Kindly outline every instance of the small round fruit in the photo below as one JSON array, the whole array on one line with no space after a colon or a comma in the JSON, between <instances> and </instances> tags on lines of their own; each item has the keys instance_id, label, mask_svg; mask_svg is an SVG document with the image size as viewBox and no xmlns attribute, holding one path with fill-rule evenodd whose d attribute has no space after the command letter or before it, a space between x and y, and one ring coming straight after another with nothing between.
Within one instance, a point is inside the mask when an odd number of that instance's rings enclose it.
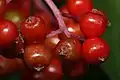
<instances>
[{"instance_id":1,"label":"small round fruit","mask_svg":"<svg viewBox=\"0 0 120 80\"><path fill-rule=\"evenodd\" d=\"M54 49L60 40L59 36L58 35L54 35L56 36L49 37L45 39L45 45L51 49Z\"/></svg>"},{"instance_id":2,"label":"small round fruit","mask_svg":"<svg viewBox=\"0 0 120 80\"><path fill-rule=\"evenodd\" d=\"M60 79L63 75L62 70L62 64L60 60L58 59L54 59L56 58L52 59L52 60L48 67L46 69L45 67L44 73L46 76L47 77L52 80L56 80Z\"/></svg>"},{"instance_id":3,"label":"small round fruit","mask_svg":"<svg viewBox=\"0 0 120 80\"><path fill-rule=\"evenodd\" d=\"M68 0L67 6L68 8L68 10L72 15L77 16L83 15L83 14L92 10L93 8L92 0Z\"/></svg>"},{"instance_id":4,"label":"small round fruit","mask_svg":"<svg viewBox=\"0 0 120 80\"><path fill-rule=\"evenodd\" d=\"M67 22L66 26L68 27L68 31L74 35L84 37L84 36L80 28L80 25L72 19L73 20L68 20L68 22L66 21L64 22Z\"/></svg>"},{"instance_id":5,"label":"small round fruit","mask_svg":"<svg viewBox=\"0 0 120 80\"><path fill-rule=\"evenodd\" d=\"M22 34L24 37L26 42L31 43L35 42L39 42L43 40L44 40L46 31L45 29L45 25L43 19L39 17L31 16L27 18L21 25L21 30Z\"/></svg>"},{"instance_id":6,"label":"small round fruit","mask_svg":"<svg viewBox=\"0 0 120 80\"><path fill-rule=\"evenodd\" d=\"M10 44L16 39L18 35L17 26L13 23L7 20L2 19L1 21L0 19L0 46L5 46Z\"/></svg>"},{"instance_id":7,"label":"small round fruit","mask_svg":"<svg viewBox=\"0 0 120 80\"><path fill-rule=\"evenodd\" d=\"M30 15L31 5L31 0L19 0L21 1L16 0L19 5L19 2L21 2L20 7L20 11L23 13L24 17L28 17Z\"/></svg>"},{"instance_id":8,"label":"small round fruit","mask_svg":"<svg viewBox=\"0 0 120 80\"><path fill-rule=\"evenodd\" d=\"M105 19L104 15L99 14L97 13L89 12L85 14L84 15L81 19L80 22L81 30L85 36L89 38L92 37L98 37L103 35L106 29L107 24L107 20Z\"/></svg>"},{"instance_id":9,"label":"small round fruit","mask_svg":"<svg viewBox=\"0 0 120 80\"><path fill-rule=\"evenodd\" d=\"M67 27L67 30L74 36L75 36L79 37L84 38L84 36L80 28L79 22L78 24L76 21L73 20L75 19L69 18L65 20L65 23ZM59 35L61 39L67 39L67 36L63 33L62 33Z\"/></svg>"},{"instance_id":10,"label":"small round fruit","mask_svg":"<svg viewBox=\"0 0 120 80\"><path fill-rule=\"evenodd\" d=\"M86 40L83 44L82 48L83 52L83 56L86 61L91 64L98 64L102 62L106 61L107 57L108 58L110 50L109 46L103 39L99 38L90 38Z\"/></svg>"},{"instance_id":11,"label":"small round fruit","mask_svg":"<svg viewBox=\"0 0 120 80\"><path fill-rule=\"evenodd\" d=\"M66 17L70 15L71 16L69 13L68 8L67 10L67 5L63 5L60 9L61 13L63 14L63 18L65 22L65 24L69 22L70 21L71 21L73 20L69 18L71 17Z\"/></svg>"},{"instance_id":12,"label":"small round fruit","mask_svg":"<svg viewBox=\"0 0 120 80\"><path fill-rule=\"evenodd\" d=\"M108 27L112 25L111 24L109 20L107 15L101 10L96 9L92 9L92 12L95 13L103 15L103 16L106 20L107 21L107 25Z\"/></svg>"},{"instance_id":13,"label":"small round fruit","mask_svg":"<svg viewBox=\"0 0 120 80\"><path fill-rule=\"evenodd\" d=\"M49 62L50 63L52 55L50 51L43 45L39 44L30 44L32 45L28 45L25 49L24 58L25 62L29 68L33 69L37 71L41 71L43 69L47 66L48 66Z\"/></svg>"},{"instance_id":14,"label":"small round fruit","mask_svg":"<svg viewBox=\"0 0 120 80\"><path fill-rule=\"evenodd\" d=\"M52 29L51 30L52 24L51 26L52 19L51 15L45 11L37 11L34 15L43 19L45 24L45 26L46 34L50 33Z\"/></svg>"},{"instance_id":15,"label":"small round fruit","mask_svg":"<svg viewBox=\"0 0 120 80\"><path fill-rule=\"evenodd\" d=\"M20 14L20 11L14 10L10 10L6 12L5 11L4 18L11 21L17 25L17 26L20 25L21 22L23 21L24 17L21 12Z\"/></svg>"},{"instance_id":16,"label":"small round fruit","mask_svg":"<svg viewBox=\"0 0 120 80\"><path fill-rule=\"evenodd\" d=\"M64 6L60 7L60 11L63 13L69 14L69 12L67 8L67 5L62 5Z\"/></svg>"},{"instance_id":17,"label":"small round fruit","mask_svg":"<svg viewBox=\"0 0 120 80\"><path fill-rule=\"evenodd\" d=\"M81 42L80 44L79 40L72 38L68 38L70 39L62 40L57 44L57 45L55 49L56 56L57 55L58 55L62 57L63 59L68 60L75 61L79 59L80 59L81 55Z\"/></svg>"}]
</instances>

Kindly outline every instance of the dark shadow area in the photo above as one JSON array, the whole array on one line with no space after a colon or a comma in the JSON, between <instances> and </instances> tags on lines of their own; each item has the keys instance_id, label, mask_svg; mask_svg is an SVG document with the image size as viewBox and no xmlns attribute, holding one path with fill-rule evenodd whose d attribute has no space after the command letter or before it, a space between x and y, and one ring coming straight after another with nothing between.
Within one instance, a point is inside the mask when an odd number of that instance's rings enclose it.
<instances>
[{"instance_id":1,"label":"dark shadow area","mask_svg":"<svg viewBox=\"0 0 120 80\"><path fill-rule=\"evenodd\" d=\"M88 72L85 76L81 77L68 77L70 78L67 77L66 76L64 80L110 80L109 76L105 73L101 67L97 65L90 65L89 67L89 71Z\"/></svg>"}]
</instances>

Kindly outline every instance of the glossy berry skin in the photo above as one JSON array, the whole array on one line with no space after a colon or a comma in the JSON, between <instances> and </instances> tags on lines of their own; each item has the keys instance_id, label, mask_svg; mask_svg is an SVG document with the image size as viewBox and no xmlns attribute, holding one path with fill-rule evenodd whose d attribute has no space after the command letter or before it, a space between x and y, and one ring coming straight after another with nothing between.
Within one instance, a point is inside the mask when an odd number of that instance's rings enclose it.
<instances>
[{"instance_id":1,"label":"glossy berry skin","mask_svg":"<svg viewBox=\"0 0 120 80\"><path fill-rule=\"evenodd\" d=\"M31 0L20 0L21 2L20 6L21 4L20 10L24 15L24 17L28 17L30 15L31 5ZM20 3L16 0L18 3L18 4Z\"/></svg>"},{"instance_id":2,"label":"glossy berry skin","mask_svg":"<svg viewBox=\"0 0 120 80\"><path fill-rule=\"evenodd\" d=\"M82 37L80 38L84 38L84 36L81 30L79 23L78 24L75 20L74 22L74 19L70 18L64 18L66 26L67 26L67 29L72 35ZM67 36L63 33L62 33L59 35L61 39L67 39Z\"/></svg>"},{"instance_id":3,"label":"glossy berry skin","mask_svg":"<svg viewBox=\"0 0 120 80\"><path fill-rule=\"evenodd\" d=\"M43 19L44 20L46 33L47 34L51 32L51 22L52 18L50 14L45 11L41 11L43 10L39 11L36 11L34 15L37 17L39 17Z\"/></svg>"},{"instance_id":4,"label":"glossy berry skin","mask_svg":"<svg viewBox=\"0 0 120 80\"><path fill-rule=\"evenodd\" d=\"M5 46L11 44L13 41L14 43L14 41L17 37L18 35L17 26L13 23L7 20L2 19L1 21L0 19L0 46Z\"/></svg>"},{"instance_id":5,"label":"glossy berry skin","mask_svg":"<svg viewBox=\"0 0 120 80\"><path fill-rule=\"evenodd\" d=\"M107 15L106 15L104 11L97 9L92 9L92 11L91 12L102 15L106 21L107 23L108 28L110 26L110 22Z\"/></svg>"},{"instance_id":6,"label":"glossy berry skin","mask_svg":"<svg viewBox=\"0 0 120 80\"><path fill-rule=\"evenodd\" d=\"M44 41L46 30L45 29L45 25L43 20L41 19L43 18L32 16L28 17L25 21L24 20L21 26L21 30L22 34L24 37L26 42L28 43L41 42L43 39Z\"/></svg>"},{"instance_id":7,"label":"glossy berry skin","mask_svg":"<svg viewBox=\"0 0 120 80\"><path fill-rule=\"evenodd\" d=\"M80 28L80 25L72 19L67 20L69 21L65 21L67 28L68 26L68 31L74 35L84 37L84 36Z\"/></svg>"},{"instance_id":8,"label":"glossy berry skin","mask_svg":"<svg viewBox=\"0 0 120 80\"><path fill-rule=\"evenodd\" d=\"M57 55L62 56L60 57L66 60L76 61L76 60L80 59L81 55L81 42L80 44L79 40L72 38L68 38L70 39L62 40L57 44L57 45L55 49L56 56Z\"/></svg>"},{"instance_id":9,"label":"glossy berry skin","mask_svg":"<svg viewBox=\"0 0 120 80\"><path fill-rule=\"evenodd\" d=\"M70 14L67 8L67 5L62 5L64 6L60 7L60 10L62 14L70 15ZM70 18L63 15L63 18L66 24L68 22L71 20Z\"/></svg>"},{"instance_id":10,"label":"glossy berry skin","mask_svg":"<svg viewBox=\"0 0 120 80\"><path fill-rule=\"evenodd\" d=\"M103 15L106 19L107 21L107 16L105 14L102 10L94 9L93 8L91 12L98 14L99 14Z\"/></svg>"},{"instance_id":11,"label":"glossy berry skin","mask_svg":"<svg viewBox=\"0 0 120 80\"><path fill-rule=\"evenodd\" d=\"M86 61L90 64L98 64L103 62L106 61L107 57L108 58L110 50L109 46L103 39L99 38L94 37L96 38L91 38L86 40L83 44L82 48L83 52L83 56Z\"/></svg>"},{"instance_id":12,"label":"glossy berry skin","mask_svg":"<svg viewBox=\"0 0 120 80\"><path fill-rule=\"evenodd\" d=\"M68 0L67 6L68 8L68 10L72 15L77 16L83 15L85 13L91 11L93 7L92 0Z\"/></svg>"},{"instance_id":13,"label":"glossy berry skin","mask_svg":"<svg viewBox=\"0 0 120 80\"><path fill-rule=\"evenodd\" d=\"M64 6L60 7L60 11L63 13L69 14L69 12L67 8L67 5L62 5Z\"/></svg>"},{"instance_id":14,"label":"glossy berry skin","mask_svg":"<svg viewBox=\"0 0 120 80\"><path fill-rule=\"evenodd\" d=\"M25 62L29 68L33 69L37 71L41 71L43 69L47 66L49 65L47 64L49 64L51 60L51 56L52 56L50 51L43 45L39 44L30 44L32 45L28 45L25 49L24 58Z\"/></svg>"},{"instance_id":15,"label":"glossy berry skin","mask_svg":"<svg viewBox=\"0 0 120 80\"><path fill-rule=\"evenodd\" d=\"M48 79L55 80L57 80L61 78L63 74L62 71L62 65L61 60L55 58L53 59L52 60L48 67L46 69L45 67L44 73Z\"/></svg>"},{"instance_id":16,"label":"glossy berry skin","mask_svg":"<svg viewBox=\"0 0 120 80\"><path fill-rule=\"evenodd\" d=\"M81 19L80 22L81 30L85 36L89 38L92 37L99 37L103 35L106 29L107 23L107 21L103 15L97 13L89 12L85 14L84 15Z\"/></svg>"},{"instance_id":17,"label":"glossy berry skin","mask_svg":"<svg viewBox=\"0 0 120 80\"><path fill-rule=\"evenodd\" d=\"M54 49L60 40L60 39L58 35L54 35L56 36L49 37L45 39L45 45L52 50Z\"/></svg>"},{"instance_id":18,"label":"glossy berry skin","mask_svg":"<svg viewBox=\"0 0 120 80\"><path fill-rule=\"evenodd\" d=\"M0 15L3 13L6 5L6 0L0 0Z\"/></svg>"}]
</instances>

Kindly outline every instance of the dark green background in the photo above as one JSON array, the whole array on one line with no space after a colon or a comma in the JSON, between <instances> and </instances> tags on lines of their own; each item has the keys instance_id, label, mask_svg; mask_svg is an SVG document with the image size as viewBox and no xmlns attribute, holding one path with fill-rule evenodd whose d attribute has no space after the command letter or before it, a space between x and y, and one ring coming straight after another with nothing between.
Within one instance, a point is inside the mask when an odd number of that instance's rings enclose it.
<instances>
[{"instance_id":1,"label":"dark green background","mask_svg":"<svg viewBox=\"0 0 120 80\"><path fill-rule=\"evenodd\" d=\"M120 80L120 0L94 0L94 4L95 8L103 10L108 16L109 20L110 18L111 24L112 24L110 28L109 27L103 37L109 44L111 48L111 54L109 58L105 63L101 65L102 69L98 67L94 67L90 68L90 70L88 74L84 79L85 80ZM13 75L12 74L8 76L2 76L0 79L1 80L20 80L20 78L19 73L17 73ZM80 80L79 78L78 80Z\"/></svg>"}]
</instances>

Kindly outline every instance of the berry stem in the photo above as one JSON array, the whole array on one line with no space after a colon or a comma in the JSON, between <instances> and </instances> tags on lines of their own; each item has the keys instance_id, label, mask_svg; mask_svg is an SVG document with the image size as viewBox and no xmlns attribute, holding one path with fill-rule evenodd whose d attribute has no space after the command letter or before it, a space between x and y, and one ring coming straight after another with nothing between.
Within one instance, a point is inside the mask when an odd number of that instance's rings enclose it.
<instances>
[{"instance_id":1,"label":"berry stem","mask_svg":"<svg viewBox=\"0 0 120 80\"><path fill-rule=\"evenodd\" d=\"M56 6L52 0L44 0L48 5L52 11L58 22L59 28L59 29L53 32L50 33L50 35L49 33L47 37L50 37L54 35L60 33L64 32L67 37L70 37L71 35L67 30L67 28L65 24L61 14L59 10ZM55 33L56 34L54 34L54 33Z\"/></svg>"}]
</instances>

